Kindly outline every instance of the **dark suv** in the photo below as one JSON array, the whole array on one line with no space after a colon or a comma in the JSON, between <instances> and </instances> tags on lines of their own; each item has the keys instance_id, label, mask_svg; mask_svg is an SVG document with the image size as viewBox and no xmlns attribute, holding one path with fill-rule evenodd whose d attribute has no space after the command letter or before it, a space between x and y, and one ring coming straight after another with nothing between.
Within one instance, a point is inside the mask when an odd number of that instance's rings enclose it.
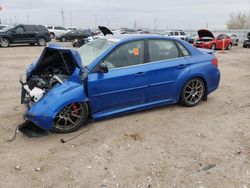
<instances>
[{"instance_id":1,"label":"dark suv","mask_svg":"<svg viewBox=\"0 0 250 188\"><path fill-rule=\"evenodd\" d=\"M16 25L11 25L6 27L1 30L0 35L0 46L4 47L8 47L10 44L14 44L29 43L30 45L34 45L37 44L40 46L45 46L46 44L46 42L50 42L51 40L49 32L44 26L40 25L27 25L20 24Z\"/></svg>"},{"instance_id":2,"label":"dark suv","mask_svg":"<svg viewBox=\"0 0 250 188\"><path fill-rule=\"evenodd\" d=\"M250 48L250 31L249 33L248 31L247 36L243 43L243 47L246 48Z\"/></svg>"}]
</instances>

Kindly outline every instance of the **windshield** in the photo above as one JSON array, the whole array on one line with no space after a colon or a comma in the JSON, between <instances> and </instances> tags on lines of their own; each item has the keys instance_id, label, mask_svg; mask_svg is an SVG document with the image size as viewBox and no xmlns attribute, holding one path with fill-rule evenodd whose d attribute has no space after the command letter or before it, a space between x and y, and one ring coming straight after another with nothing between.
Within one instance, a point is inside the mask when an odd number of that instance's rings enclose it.
<instances>
[{"instance_id":1,"label":"windshield","mask_svg":"<svg viewBox=\"0 0 250 188\"><path fill-rule=\"evenodd\" d=\"M114 44L116 43L111 41L110 41L106 39L99 39L89 42L81 47L78 51L79 51L81 58L82 61L85 67L87 66L99 56L106 50Z\"/></svg>"},{"instance_id":2,"label":"windshield","mask_svg":"<svg viewBox=\"0 0 250 188\"><path fill-rule=\"evenodd\" d=\"M0 31L5 32L15 27L14 25L10 25L5 27Z\"/></svg>"}]
</instances>

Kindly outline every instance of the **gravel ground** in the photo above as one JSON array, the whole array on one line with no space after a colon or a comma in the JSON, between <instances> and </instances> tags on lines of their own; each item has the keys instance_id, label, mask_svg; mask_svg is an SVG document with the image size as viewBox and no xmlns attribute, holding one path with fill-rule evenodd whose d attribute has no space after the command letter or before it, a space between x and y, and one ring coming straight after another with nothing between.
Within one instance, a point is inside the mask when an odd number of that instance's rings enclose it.
<instances>
[{"instance_id":1,"label":"gravel ground","mask_svg":"<svg viewBox=\"0 0 250 188\"><path fill-rule=\"evenodd\" d=\"M244 49L240 47L235 47L224 55L216 51L222 75L221 82L219 89L210 95L207 102L202 102L198 106L191 108L174 105L144 111L92 123L77 132L69 134L52 134L39 138L28 138L19 133L15 141L11 142L5 141L12 135L15 128L22 120L22 115L26 109L20 104L20 92L19 75L24 72L26 67L36 59L41 52L43 48L39 47L21 46L13 48L0 49L0 128L0 187L82 187L86 188L141 187L149 188L162 187L175 187L226 188L235 187L250 188L250 77L250 49ZM61 138L66 139L79 133L89 127L91 129L77 138L65 144L60 143Z\"/></svg>"}]
</instances>

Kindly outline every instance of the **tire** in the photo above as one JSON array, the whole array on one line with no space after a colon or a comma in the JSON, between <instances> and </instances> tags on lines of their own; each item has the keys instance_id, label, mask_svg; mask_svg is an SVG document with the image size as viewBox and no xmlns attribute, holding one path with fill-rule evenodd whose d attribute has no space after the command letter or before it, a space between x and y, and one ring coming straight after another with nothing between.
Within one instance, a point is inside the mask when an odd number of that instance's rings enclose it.
<instances>
[{"instance_id":1,"label":"tire","mask_svg":"<svg viewBox=\"0 0 250 188\"><path fill-rule=\"evenodd\" d=\"M216 44L212 44L211 48L212 50L216 50Z\"/></svg>"},{"instance_id":2,"label":"tire","mask_svg":"<svg viewBox=\"0 0 250 188\"><path fill-rule=\"evenodd\" d=\"M226 49L229 50L231 50L232 46L232 44L230 42Z\"/></svg>"},{"instance_id":3,"label":"tire","mask_svg":"<svg viewBox=\"0 0 250 188\"><path fill-rule=\"evenodd\" d=\"M65 107L58 113L53 122L53 130L58 133L68 133L76 131L78 129L86 123L88 116L89 111L88 110L88 106L86 103L82 103L76 102L78 103L73 103Z\"/></svg>"},{"instance_id":4,"label":"tire","mask_svg":"<svg viewBox=\"0 0 250 188\"><path fill-rule=\"evenodd\" d=\"M9 47L10 43L10 40L7 38L2 38L0 41L0 46L4 48Z\"/></svg>"},{"instance_id":5,"label":"tire","mask_svg":"<svg viewBox=\"0 0 250 188\"><path fill-rule=\"evenodd\" d=\"M53 39L55 38L55 34L54 33L50 33L50 38Z\"/></svg>"},{"instance_id":6,"label":"tire","mask_svg":"<svg viewBox=\"0 0 250 188\"><path fill-rule=\"evenodd\" d=\"M46 44L46 40L43 38L38 38L37 43L39 46L45 46Z\"/></svg>"},{"instance_id":7,"label":"tire","mask_svg":"<svg viewBox=\"0 0 250 188\"><path fill-rule=\"evenodd\" d=\"M191 79L185 83L182 89L180 101L181 104L188 107L192 107L198 104L204 97L206 88L203 80L199 78L193 78Z\"/></svg>"},{"instance_id":8,"label":"tire","mask_svg":"<svg viewBox=\"0 0 250 188\"><path fill-rule=\"evenodd\" d=\"M66 42L66 38L64 37L62 37L61 40L61 42Z\"/></svg>"}]
</instances>

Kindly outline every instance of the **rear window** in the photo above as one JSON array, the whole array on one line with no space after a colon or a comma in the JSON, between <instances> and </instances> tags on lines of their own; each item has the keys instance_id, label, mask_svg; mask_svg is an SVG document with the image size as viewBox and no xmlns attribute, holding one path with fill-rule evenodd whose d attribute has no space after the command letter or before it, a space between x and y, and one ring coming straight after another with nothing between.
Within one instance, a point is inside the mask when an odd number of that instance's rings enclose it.
<instances>
[{"instance_id":1,"label":"rear window","mask_svg":"<svg viewBox=\"0 0 250 188\"><path fill-rule=\"evenodd\" d=\"M180 55L179 51L177 47L174 43L173 41L165 40L150 40L149 42L148 40L149 50L150 62L152 62L164 60L172 59L180 57Z\"/></svg>"},{"instance_id":2,"label":"rear window","mask_svg":"<svg viewBox=\"0 0 250 188\"><path fill-rule=\"evenodd\" d=\"M46 29L47 28L41 25L36 25L37 30L41 31L40 32L47 33L50 32Z\"/></svg>"},{"instance_id":3,"label":"rear window","mask_svg":"<svg viewBox=\"0 0 250 188\"><path fill-rule=\"evenodd\" d=\"M183 45L178 42L177 43L177 44L181 51L184 57L185 56L189 56L190 54Z\"/></svg>"}]
</instances>

